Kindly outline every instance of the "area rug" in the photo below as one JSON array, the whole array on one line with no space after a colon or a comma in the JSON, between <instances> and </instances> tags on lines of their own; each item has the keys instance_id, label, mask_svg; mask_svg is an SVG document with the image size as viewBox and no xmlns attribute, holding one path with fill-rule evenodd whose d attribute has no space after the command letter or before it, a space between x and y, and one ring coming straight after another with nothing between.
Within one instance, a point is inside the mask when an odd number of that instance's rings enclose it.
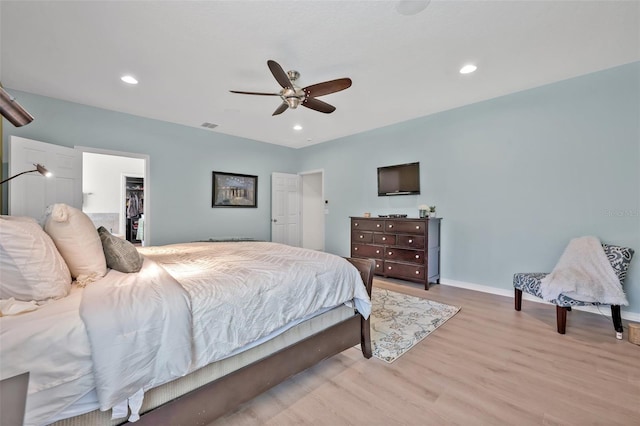
<instances>
[{"instance_id":1,"label":"area rug","mask_svg":"<svg viewBox=\"0 0 640 426\"><path fill-rule=\"evenodd\" d=\"M391 363L406 352L457 313L461 308L374 287L372 297L371 330L372 350L375 357L386 362Z\"/></svg>"}]
</instances>

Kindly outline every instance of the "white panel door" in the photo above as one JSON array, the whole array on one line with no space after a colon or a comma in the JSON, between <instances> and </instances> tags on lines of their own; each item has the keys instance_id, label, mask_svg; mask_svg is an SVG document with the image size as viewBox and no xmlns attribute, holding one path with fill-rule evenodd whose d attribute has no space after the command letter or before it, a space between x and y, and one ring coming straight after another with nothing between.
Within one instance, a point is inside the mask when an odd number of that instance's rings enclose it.
<instances>
[{"instance_id":1,"label":"white panel door","mask_svg":"<svg viewBox=\"0 0 640 426\"><path fill-rule=\"evenodd\" d=\"M52 173L52 177L47 178L36 172L23 175L14 179L9 182L9 202L8 211L10 215L19 216L28 216L41 219L47 206L54 203L63 203L82 209L82 152L75 149L14 136L11 136L9 150L9 176L28 170L35 169L34 164L42 164Z\"/></svg>"},{"instance_id":2,"label":"white panel door","mask_svg":"<svg viewBox=\"0 0 640 426\"><path fill-rule=\"evenodd\" d=\"M294 174L278 173L272 173L272 241L293 246L300 246L300 176Z\"/></svg>"}]
</instances>

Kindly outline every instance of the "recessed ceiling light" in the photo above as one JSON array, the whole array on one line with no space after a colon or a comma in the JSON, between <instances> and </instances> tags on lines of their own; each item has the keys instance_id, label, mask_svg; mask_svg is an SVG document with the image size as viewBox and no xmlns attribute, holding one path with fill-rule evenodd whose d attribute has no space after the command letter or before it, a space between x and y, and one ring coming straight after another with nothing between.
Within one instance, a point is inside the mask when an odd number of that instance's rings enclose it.
<instances>
[{"instance_id":1,"label":"recessed ceiling light","mask_svg":"<svg viewBox=\"0 0 640 426\"><path fill-rule=\"evenodd\" d=\"M300 129L301 131L303 127L301 125L297 124L293 126L293 129L299 131Z\"/></svg>"},{"instance_id":2,"label":"recessed ceiling light","mask_svg":"<svg viewBox=\"0 0 640 426\"><path fill-rule=\"evenodd\" d=\"M459 72L462 74L468 74L473 72L476 71L477 68L478 67L472 64L467 64L461 68Z\"/></svg>"},{"instance_id":3,"label":"recessed ceiling light","mask_svg":"<svg viewBox=\"0 0 640 426\"><path fill-rule=\"evenodd\" d=\"M126 83L131 84L133 85L138 84L138 80L132 76L130 75L125 75L121 77L121 80Z\"/></svg>"}]
</instances>

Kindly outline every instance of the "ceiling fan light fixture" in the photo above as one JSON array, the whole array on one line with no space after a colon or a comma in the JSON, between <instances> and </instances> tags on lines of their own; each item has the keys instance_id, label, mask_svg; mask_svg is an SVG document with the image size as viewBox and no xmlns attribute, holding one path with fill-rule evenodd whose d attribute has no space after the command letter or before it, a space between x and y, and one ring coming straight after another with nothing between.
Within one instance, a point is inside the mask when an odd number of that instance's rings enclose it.
<instances>
[{"instance_id":1,"label":"ceiling fan light fixture","mask_svg":"<svg viewBox=\"0 0 640 426\"><path fill-rule=\"evenodd\" d=\"M472 73L477 70L477 66L472 64L467 64L462 67L459 72L461 73L459 74L468 74Z\"/></svg>"},{"instance_id":2,"label":"ceiling fan light fixture","mask_svg":"<svg viewBox=\"0 0 640 426\"><path fill-rule=\"evenodd\" d=\"M291 97L286 97L285 100L287 103L289 107L289 108L294 109L300 104L300 100L298 97L294 96L289 96Z\"/></svg>"},{"instance_id":3,"label":"ceiling fan light fixture","mask_svg":"<svg viewBox=\"0 0 640 426\"><path fill-rule=\"evenodd\" d=\"M293 126L293 129L297 131L299 131L303 129L303 127L299 124L297 124Z\"/></svg>"}]
</instances>

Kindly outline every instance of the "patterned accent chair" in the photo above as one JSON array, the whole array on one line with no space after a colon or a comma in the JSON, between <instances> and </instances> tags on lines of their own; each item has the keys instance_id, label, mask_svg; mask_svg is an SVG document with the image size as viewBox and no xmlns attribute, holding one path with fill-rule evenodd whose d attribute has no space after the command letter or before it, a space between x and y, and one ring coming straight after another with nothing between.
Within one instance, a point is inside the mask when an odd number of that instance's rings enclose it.
<instances>
[{"instance_id":1,"label":"patterned accent chair","mask_svg":"<svg viewBox=\"0 0 640 426\"><path fill-rule=\"evenodd\" d=\"M523 291L537 297L542 298L540 287L541 281L548 273L514 273L513 283L515 294L515 310L520 312L522 304L522 295ZM624 286L624 282L634 253L633 249L605 244L601 244L622 286ZM559 297L551 302L556 305L557 327L557 332L561 334L565 334L567 313L574 306L601 305L598 303L585 302L574 299L561 293ZM621 340L623 329L619 305L612 305L611 310L614 327L616 331L616 337Z\"/></svg>"}]
</instances>

